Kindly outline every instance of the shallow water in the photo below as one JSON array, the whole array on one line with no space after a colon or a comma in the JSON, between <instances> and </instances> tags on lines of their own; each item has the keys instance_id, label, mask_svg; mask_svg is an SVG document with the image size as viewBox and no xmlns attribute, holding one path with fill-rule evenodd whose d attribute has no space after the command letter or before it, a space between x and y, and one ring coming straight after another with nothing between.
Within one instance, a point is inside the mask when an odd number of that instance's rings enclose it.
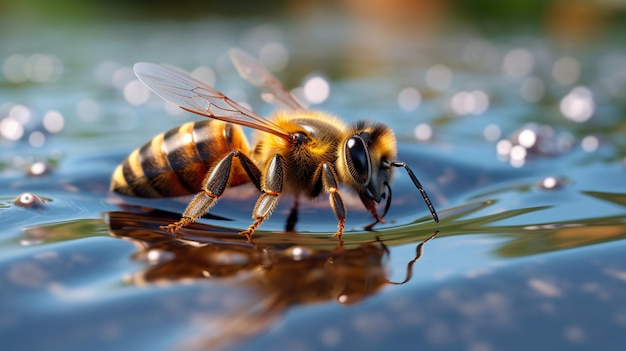
<instances>
[{"instance_id":1,"label":"shallow water","mask_svg":"<svg viewBox=\"0 0 626 351\"><path fill-rule=\"evenodd\" d=\"M11 349L199 349L288 350L414 348L477 350L516 349L620 349L626 340L626 225L625 129L626 53L618 43L620 30L590 44L572 46L533 36L445 33L395 42L358 41L356 47L342 47L340 38L304 26L213 20L182 24L174 22L74 27L70 25L49 27L45 42L38 37L41 27L21 25L19 33L3 31L1 96L0 210L0 340ZM209 217L185 230L180 241L157 228L177 218L189 199L147 200L124 198L108 192L110 174L129 152L159 133L197 117L171 109L136 85L129 67L136 61L166 62L190 70L204 64L205 80L214 74L218 88L264 115L272 110L238 77L224 55L231 45L255 52L288 52L289 56L267 57L269 64L289 63L278 75L290 87L305 83L310 74L320 74L330 85L330 96L316 107L352 121L365 117L384 121L397 132L400 159L410 164L429 194L442 221L434 224L421 197L405 173L397 172L387 222L366 230L372 219L355 198L345 195L349 214L343 248L331 236L337 225L326 199L301 203L296 233L283 233L292 200L286 196L250 243L235 233L249 224L256 191L248 185L228 191ZM346 29L335 23L321 23L340 31ZM303 35L319 45L308 45Z\"/></svg>"}]
</instances>

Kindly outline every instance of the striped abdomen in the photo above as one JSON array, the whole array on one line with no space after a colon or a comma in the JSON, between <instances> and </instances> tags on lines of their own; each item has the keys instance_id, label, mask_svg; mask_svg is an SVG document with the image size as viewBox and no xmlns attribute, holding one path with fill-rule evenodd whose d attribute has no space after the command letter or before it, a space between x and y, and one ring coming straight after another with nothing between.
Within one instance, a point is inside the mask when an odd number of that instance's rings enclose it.
<instances>
[{"instance_id":1,"label":"striped abdomen","mask_svg":"<svg viewBox=\"0 0 626 351\"><path fill-rule=\"evenodd\" d=\"M240 150L245 154L249 154L249 147L244 134L239 126L229 124L216 120L204 120L206 121L190 122L155 137L149 142L132 152L115 170L112 176L111 190L124 195L150 198L178 196L197 193L201 190L203 180L212 166L233 150ZM232 169L231 186L247 182L247 177L241 166L237 165Z\"/></svg>"}]
</instances>

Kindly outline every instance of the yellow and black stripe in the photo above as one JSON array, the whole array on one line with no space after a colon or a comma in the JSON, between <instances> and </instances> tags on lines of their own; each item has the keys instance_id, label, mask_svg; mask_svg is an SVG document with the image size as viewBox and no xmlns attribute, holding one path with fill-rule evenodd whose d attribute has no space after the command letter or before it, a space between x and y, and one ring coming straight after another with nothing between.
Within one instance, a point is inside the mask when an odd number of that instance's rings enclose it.
<instances>
[{"instance_id":1,"label":"yellow and black stripe","mask_svg":"<svg viewBox=\"0 0 626 351\"><path fill-rule=\"evenodd\" d=\"M132 152L115 170L112 176L111 190L124 195L151 198L179 196L196 193L201 190L202 182L211 166L220 160L233 149L248 153L247 141L240 128L217 120L204 120L206 121L190 122L158 135L149 142Z\"/></svg>"}]
</instances>

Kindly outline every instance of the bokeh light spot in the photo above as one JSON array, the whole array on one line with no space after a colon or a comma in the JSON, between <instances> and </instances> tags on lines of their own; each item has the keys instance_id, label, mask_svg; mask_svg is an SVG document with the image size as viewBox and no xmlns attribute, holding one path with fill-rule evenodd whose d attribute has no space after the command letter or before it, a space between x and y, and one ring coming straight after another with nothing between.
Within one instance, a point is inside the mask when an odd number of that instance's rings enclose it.
<instances>
[{"instance_id":1,"label":"bokeh light spot","mask_svg":"<svg viewBox=\"0 0 626 351\"><path fill-rule=\"evenodd\" d=\"M142 83L139 80L135 79L127 83L123 91L124 96L127 102L131 104L136 106L141 105L146 103L150 97L150 90Z\"/></svg>"},{"instance_id":2,"label":"bokeh light spot","mask_svg":"<svg viewBox=\"0 0 626 351\"><path fill-rule=\"evenodd\" d=\"M406 111L412 111L418 108L421 102L421 95L418 90L412 87L407 87L402 90L398 95L397 101L399 106Z\"/></svg>"},{"instance_id":3,"label":"bokeh light spot","mask_svg":"<svg viewBox=\"0 0 626 351\"><path fill-rule=\"evenodd\" d=\"M582 86L577 86L560 101L560 112L567 118L576 122L584 122L591 118L595 109L595 105L591 91L587 88Z\"/></svg>"},{"instance_id":4,"label":"bokeh light spot","mask_svg":"<svg viewBox=\"0 0 626 351\"><path fill-rule=\"evenodd\" d=\"M52 110L45 113L42 122L44 127L48 132L53 133L57 133L63 130L64 126L64 119L63 115L59 112L54 110Z\"/></svg>"},{"instance_id":5,"label":"bokeh light spot","mask_svg":"<svg viewBox=\"0 0 626 351\"><path fill-rule=\"evenodd\" d=\"M303 90L304 96L309 103L318 104L324 102L328 98L330 91L330 86L327 80L320 76L313 76L304 83Z\"/></svg>"}]
</instances>

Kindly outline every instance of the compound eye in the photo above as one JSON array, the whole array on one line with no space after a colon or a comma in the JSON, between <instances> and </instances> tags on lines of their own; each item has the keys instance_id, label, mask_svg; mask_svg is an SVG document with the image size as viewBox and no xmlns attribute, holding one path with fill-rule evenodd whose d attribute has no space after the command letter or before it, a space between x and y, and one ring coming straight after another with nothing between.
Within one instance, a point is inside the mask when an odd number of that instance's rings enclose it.
<instances>
[{"instance_id":1,"label":"compound eye","mask_svg":"<svg viewBox=\"0 0 626 351\"><path fill-rule=\"evenodd\" d=\"M360 136L356 135L348 139L345 145L345 153L347 165L353 178L361 185L365 186L370 182L371 169L369 153L365 141Z\"/></svg>"}]
</instances>

